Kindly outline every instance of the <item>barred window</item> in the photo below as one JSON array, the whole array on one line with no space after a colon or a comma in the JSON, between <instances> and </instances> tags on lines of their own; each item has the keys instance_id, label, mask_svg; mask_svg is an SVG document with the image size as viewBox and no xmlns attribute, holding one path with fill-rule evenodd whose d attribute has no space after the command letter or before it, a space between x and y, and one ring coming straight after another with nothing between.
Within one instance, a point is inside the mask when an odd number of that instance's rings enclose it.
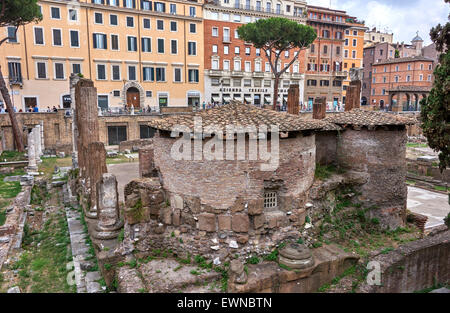
<instances>
[{"instance_id":1,"label":"barred window","mask_svg":"<svg viewBox=\"0 0 450 313\"><path fill-rule=\"evenodd\" d=\"M264 208L273 208L277 207L277 192L273 191L269 191L271 192L265 192L264 195Z\"/></svg>"}]
</instances>

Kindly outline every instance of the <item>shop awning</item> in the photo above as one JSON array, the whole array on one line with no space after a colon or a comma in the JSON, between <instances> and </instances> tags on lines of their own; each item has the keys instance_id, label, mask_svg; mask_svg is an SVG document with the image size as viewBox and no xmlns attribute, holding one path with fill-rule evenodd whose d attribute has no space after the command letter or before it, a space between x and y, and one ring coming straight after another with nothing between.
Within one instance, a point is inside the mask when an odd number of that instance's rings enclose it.
<instances>
[{"instance_id":1,"label":"shop awning","mask_svg":"<svg viewBox=\"0 0 450 313\"><path fill-rule=\"evenodd\" d=\"M230 102L231 98L230 96L224 96L223 98L224 102Z\"/></svg>"},{"instance_id":2,"label":"shop awning","mask_svg":"<svg viewBox=\"0 0 450 313\"><path fill-rule=\"evenodd\" d=\"M264 97L265 102L271 103L272 100L271 97Z\"/></svg>"},{"instance_id":3,"label":"shop awning","mask_svg":"<svg viewBox=\"0 0 450 313\"><path fill-rule=\"evenodd\" d=\"M253 102L251 101L253 100L251 96L246 96L244 97L245 101L249 102Z\"/></svg>"},{"instance_id":4,"label":"shop awning","mask_svg":"<svg viewBox=\"0 0 450 313\"><path fill-rule=\"evenodd\" d=\"M242 102L242 97L234 97L234 100Z\"/></svg>"},{"instance_id":5,"label":"shop awning","mask_svg":"<svg viewBox=\"0 0 450 313\"><path fill-rule=\"evenodd\" d=\"M213 96L212 98L214 102L220 102L220 97L217 96Z\"/></svg>"}]
</instances>

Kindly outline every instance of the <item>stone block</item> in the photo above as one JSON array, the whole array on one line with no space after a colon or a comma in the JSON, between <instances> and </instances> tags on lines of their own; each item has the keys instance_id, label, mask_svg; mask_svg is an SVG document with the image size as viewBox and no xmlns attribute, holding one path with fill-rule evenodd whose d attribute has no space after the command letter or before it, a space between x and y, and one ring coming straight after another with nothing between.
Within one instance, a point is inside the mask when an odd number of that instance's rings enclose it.
<instances>
[{"instance_id":1,"label":"stone block","mask_svg":"<svg viewBox=\"0 0 450 313\"><path fill-rule=\"evenodd\" d=\"M238 197L236 200L230 208L231 212L234 213L243 211L245 208L245 203L242 198Z\"/></svg>"},{"instance_id":2,"label":"stone block","mask_svg":"<svg viewBox=\"0 0 450 313\"><path fill-rule=\"evenodd\" d=\"M262 199L258 199L256 200L252 200L248 202L248 214L251 215L258 215L262 213L263 213L264 205L264 200Z\"/></svg>"},{"instance_id":3,"label":"stone block","mask_svg":"<svg viewBox=\"0 0 450 313\"><path fill-rule=\"evenodd\" d=\"M209 213L201 213L198 217L198 226L199 230L207 231L208 232L212 232L216 231L216 227L215 214Z\"/></svg>"},{"instance_id":4,"label":"stone block","mask_svg":"<svg viewBox=\"0 0 450 313\"><path fill-rule=\"evenodd\" d=\"M236 232L248 232L249 228L249 216L246 214L234 214L232 217L232 230Z\"/></svg>"},{"instance_id":5,"label":"stone block","mask_svg":"<svg viewBox=\"0 0 450 313\"><path fill-rule=\"evenodd\" d=\"M184 208L183 203L183 198L181 196L174 194L172 196L171 194L170 203L172 208L177 209L182 209Z\"/></svg>"},{"instance_id":6,"label":"stone block","mask_svg":"<svg viewBox=\"0 0 450 313\"><path fill-rule=\"evenodd\" d=\"M174 226L179 226L181 223L181 210L179 209L175 209L174 211L173 209L172 221Z\"/></svg>"},{"instance_id":7,"label":"stone block","mask_svg":"<svg viewBox=\"0 0 450 313\"><path fill-rule=\"evenodd\" d=\"M229 215L218 215L218 222L219 230L231 230L231 216Z\"/></svg>"},{"instance_id":8,"label":"stone block","mask_svg":"<svg viewBox=\"0 0 450 313\"><path fill-rule=\"evenodd\" d=\"M163 223L167 225L171 225L172 223L172 208L168 207L163 207L165 208L161 208L160 213L160 219Z\"/></svg>"},{"instance_id":9,"label":"stone block","mask_svg":"<svg viewBox=\"0 0 450 313\"><path fill-rule=\"evenodd\" d=\"M158 205L164 202L164 195L162 190L152 190L140 189L139 192L143 207L144 206Z\"/></svg>"},{"instance_id":10,"label":"stone block","mask_svg":"<svg viewBox=\"0 0 450 313\"><path fill-rule=\"evenodd\" d=\"M265 215L263 214L259 214L261 215L256 215L252 216L253 226L254 229L258 229L264 226L265 220Z\"/></svg>"},{"instance_id":11,"label":"stone block","mask_svg":"<svg viewBox=\"0 0 450 313\"><path fill-rule=\"evenodd\" d=\"M184 212L181 212L181 224L186 224L192 227L196 227L196 222L192 214Z\"/></svg>"}]
</instances>

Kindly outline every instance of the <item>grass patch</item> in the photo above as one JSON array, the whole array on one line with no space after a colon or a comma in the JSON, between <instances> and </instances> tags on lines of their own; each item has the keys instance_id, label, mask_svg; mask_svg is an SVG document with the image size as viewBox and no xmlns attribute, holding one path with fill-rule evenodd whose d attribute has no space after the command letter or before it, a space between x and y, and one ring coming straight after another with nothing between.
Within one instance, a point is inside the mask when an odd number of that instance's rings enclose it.
<instances>
[{"instance_id":1,"label":"grass patch","mask_svg":"<svg viewBox=\"0 0 450 313\"><path fill-rule=\"evenodd\" d=\"M39 171L44 173L44 174L47 178L51 178L52 177L54 172L55 166L60 167L67 167L72 165L72 159L71 157L59 158L54 157L50 157L48 158L42 158L42 162L39 166Z\"/></svg>"},{"instance_id":2,"label":"grass patch","mask_svg":"<svg viewBox=\"0 0 450 313\"><path fill-rule=\"evenodd\" d=\"M76 292L76 285L70 286L67 282L67 275L74 269L67 266L72 259L70 247L70 241L67 223L63 210L50 214L47 220L39 231L30 230L27 224L24 229L23 252L19 260L10 267L19 270L19 280L18 284L21 289L27 292L38 293L71 293Z\"/></svg>"},{"instance_id":3,"label":"grass patch","mask_svg":"<svg viewBox=\"0 0 450 313\"><path fill-rule=\"evenodd\" d=\"M406 147L413 148L425 148L429 146L427 144L417 143L408 143L407 142Z\"/></svg>"},{"instance_id":4,"label":"grass patch","mask_svg":"<svg viewBox=\"0 0 450 313\"><path fill-rule=\"evenodd\" d=\"M434 189L437 191L445 191L443 192L447 191L447 187L443 186L434 186Z\"/></svg>"},{"instance_id":5,"label":"grass patch","mask_svg":"<svg viewBox=\"0 0 450 313\"><path fill-rule=\"evenodd\" d=\"M25 154L24 152L12 151L3 151L0 156L0 161L3 162L25 161L28 159L23 155Z\"/></svg>"},{"instance_id":6,"label":"grass patch","mask_svg":"<svg viewBox=\"0 0 450 313\"><path fill-rule=\"evenodd\" d=\"M323 166L317 163L316 165L315 172L315 178L317 179L324 180L329 178L332 174L337 173L342 173L343 171L335 166L333 165L331 165Z\"/></svg>"},{"instance_id":7,"label":"grass patch","mask_svg":"<svg viewBox=\"0 0 450 313\"><path fill-rule=\"evenodd\" d=\"M136 162L138 161L138 157L134 158L135 159L130 159L119 153L117 157L110 158L106 158L106 164L119 164L123 163Z\"/></svg>"},{"instance_id":8,"label":"grass patch","mask_svg":"<svg viewBox=\"0 0 450 313\"><path fill-rule=\"evenodd\" d=\"M6 221L6 210L0 210L0 226L4 225L4 224Z\"/></svg>"}]
</instances>

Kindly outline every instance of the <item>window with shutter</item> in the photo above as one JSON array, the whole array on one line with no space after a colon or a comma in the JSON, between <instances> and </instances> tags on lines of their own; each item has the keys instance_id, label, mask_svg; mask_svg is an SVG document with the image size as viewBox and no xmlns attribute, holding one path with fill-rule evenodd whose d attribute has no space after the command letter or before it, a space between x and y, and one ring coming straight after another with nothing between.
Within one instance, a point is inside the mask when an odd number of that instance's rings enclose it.
<instances>
[{"instance_id":1,"label":"window with shutter","mask_svg":"<svg viewBox=\"0 0 450 313\"><path fill-rule=\"evenodd\" d=\"M79 35L78 31L71 30L70 32L71 42L71 47L79 47Z\"/></svg>"}]
</instances>

